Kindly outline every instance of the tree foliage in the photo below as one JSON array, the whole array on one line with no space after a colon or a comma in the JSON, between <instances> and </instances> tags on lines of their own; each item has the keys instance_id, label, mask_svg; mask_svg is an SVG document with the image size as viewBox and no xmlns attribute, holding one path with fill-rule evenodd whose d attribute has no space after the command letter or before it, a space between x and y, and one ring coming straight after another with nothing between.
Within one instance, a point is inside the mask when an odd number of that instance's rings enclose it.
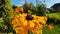
<instances>
[{"instance_id":1,"label":"tree foliage","mask_svg":"<svg viewBox=\"0 0 60 34\"><path fill-rule=\"evenodd\" d=\"M33 14L37 14L38 16L38 14L43 15L45 15L46 11L46 7L45 4L39 4L35 6L34 7L33 3L27 4L29 3L25 3L23 6L23 7L26 13L28 10L31 10Z\"/></svg>"},{"instance_id":2,"label":"tree foliage","mask_svg":"<svg viewBox=\"0 0 60 34\"><path fill-rule=\"evenodd\" d=\"M41 4L37 6L38 10L38 14L43 15L45 15L46 11L46 7L45 4Z\"/></svg>"}]
</instances>

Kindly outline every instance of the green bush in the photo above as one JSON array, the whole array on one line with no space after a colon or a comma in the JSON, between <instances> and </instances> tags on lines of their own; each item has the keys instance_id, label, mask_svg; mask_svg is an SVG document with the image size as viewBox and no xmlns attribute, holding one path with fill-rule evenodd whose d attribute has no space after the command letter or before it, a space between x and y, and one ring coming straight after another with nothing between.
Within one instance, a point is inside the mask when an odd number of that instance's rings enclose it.
<instances>
[{"instance_id":1,"label":"green bush","mask_svg":"<svg viewBox=\"0 0 60 34\"><path fill-rule=\"evenodd\" d=\"M12 27L10 24L11 21L13 17L12 11L11 0L0 0L0 27L1 31L0 32L7 32L7 33L11 31L11 27Z\"/></svg>"}]
</instances>

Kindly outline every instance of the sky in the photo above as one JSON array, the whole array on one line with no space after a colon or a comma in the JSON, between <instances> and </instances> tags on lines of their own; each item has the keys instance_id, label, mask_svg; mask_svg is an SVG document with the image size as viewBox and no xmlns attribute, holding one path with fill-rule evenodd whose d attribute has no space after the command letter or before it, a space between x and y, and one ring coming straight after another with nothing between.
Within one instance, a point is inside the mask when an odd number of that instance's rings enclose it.
<instances>
[{"instance_id":1,"label":"sky","mask_svg":"<svg viewBox=\"0 0 60 34\"><path fill-rule=\"evenodd\" d=\"M47 8L49 8L55 4L56 3L60 3L60 0L46 0L46 2L44 4L46 4ZM24 0L12 0L12 5L18 6L22 6L25 2ZM36 5L36 1L34 0L27 0L28 3L32 2L35 6ZM43 4L43 1L44 0L39 0L42 1Z\"/></svg>"}]
</instances>

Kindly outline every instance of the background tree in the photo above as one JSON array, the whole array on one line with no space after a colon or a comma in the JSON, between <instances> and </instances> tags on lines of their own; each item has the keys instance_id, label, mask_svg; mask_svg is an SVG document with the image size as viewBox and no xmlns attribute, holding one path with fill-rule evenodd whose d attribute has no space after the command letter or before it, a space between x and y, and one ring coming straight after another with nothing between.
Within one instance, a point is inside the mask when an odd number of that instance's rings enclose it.
<instances>
[{"instance_id":1,"label":"background tree","mask_svg":"<svg viewBox=\"0 0 60 34\"><path fill-rule=\"evenodd\" d=\"M44 15L46 14L46 8L45 4L41 4L37 6L38 10L37 12L39 13L37 14Z\"/></svg>"},{"instance_id":2,"label":"background tree","mask_svg":"<svg viewBox=\"0 0 60 34\"><path fill-rule=\"evenodd\" d=\"M52 8L47 8L47 11L48 9L50 13L55 13L57 11Z\"/></svg>"},{"instance_id":3,"label":"background tree","mask_svg":"<svg viewBox=\"0 0 60 34\"><path fill-rule=\"evenodd\" d=\"M27 2L25 2L23 6L25 12L27 12L29 8L29 6Z\"/></svg>"}]
</instances>

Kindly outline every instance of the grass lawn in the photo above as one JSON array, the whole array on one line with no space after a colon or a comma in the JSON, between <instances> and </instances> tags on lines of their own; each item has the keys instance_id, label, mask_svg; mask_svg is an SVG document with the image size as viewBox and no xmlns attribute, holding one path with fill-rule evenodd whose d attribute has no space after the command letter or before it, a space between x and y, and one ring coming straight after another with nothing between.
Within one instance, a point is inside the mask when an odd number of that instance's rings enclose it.
<instances>
[{"instance_id":1,"label":"grass lawn","mask_svg":"<svg viewBox=\"0 0 60 34\"><path fill-rule=\"evenodd\" d=\"M60 29L59 25L54 25L53 24L54 28L53 30L47 30L49 29L45 30L47 29L43 29L43 34L60 34Z\"/></svg>"},{"instance_id":2,"label":"grass lawn","mask_svg":"<svg viewBox=\"0 0 60 34\"><path fill-rule=\"evenodd\" d=\"M60 19L60 14L58 13L50 13L46 15L51 18L55 18Z\"/></svg>"}]
</instances>

